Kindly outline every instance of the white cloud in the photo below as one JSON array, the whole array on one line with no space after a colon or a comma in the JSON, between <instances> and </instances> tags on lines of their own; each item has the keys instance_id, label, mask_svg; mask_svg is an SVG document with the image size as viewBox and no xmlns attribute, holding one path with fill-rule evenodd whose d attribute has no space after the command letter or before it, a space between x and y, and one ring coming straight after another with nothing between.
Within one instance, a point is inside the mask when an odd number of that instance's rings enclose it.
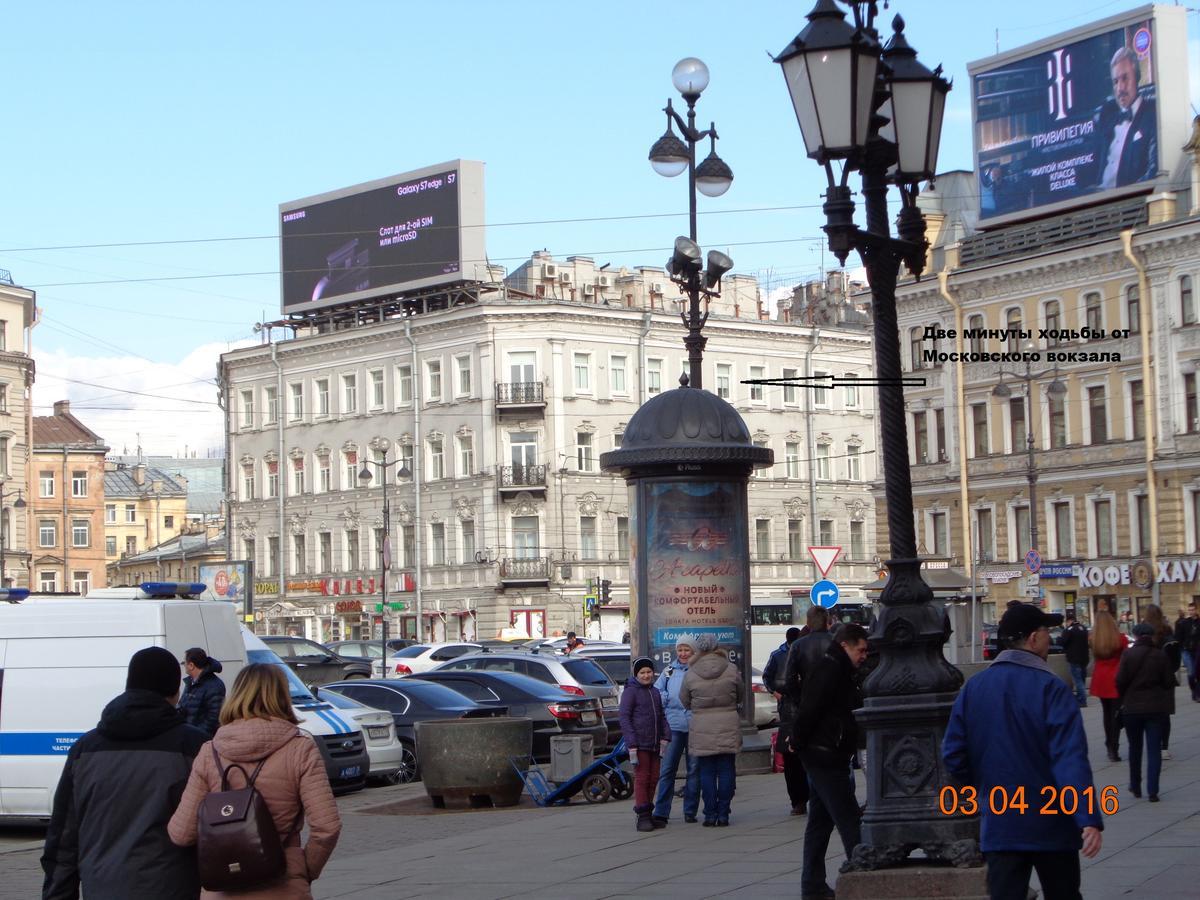
<instances>
[{"instance_id":1,"label":"white cloud","mask_svg":"<svg viewBox=\"0 0 1200 900\"><path fill-rule=\"evenodd\" d=\"M34 416L51 415L54 401L69 399L72 413L107 442L113 453L135 453L139 444L146 455L221 455L224 448L223 416L217 402L216 372L219 355L227 350L256 343L248 340L233 344L211 343L197 347L176 363L157 363L131 355L79 356L56 350L37 349L35 332L36 379L33 388Z\"/></svg>"}]
</instances>

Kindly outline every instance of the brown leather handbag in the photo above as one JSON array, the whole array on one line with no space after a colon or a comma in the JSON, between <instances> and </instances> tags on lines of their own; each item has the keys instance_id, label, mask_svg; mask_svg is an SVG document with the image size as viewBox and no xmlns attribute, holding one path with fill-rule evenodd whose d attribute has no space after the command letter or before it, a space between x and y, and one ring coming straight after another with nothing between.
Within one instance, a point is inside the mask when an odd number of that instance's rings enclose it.
<instances>
[{"instance_id":1,"label":"brown leather handbag","mask_svg":"<svg viewBox=\"0 0 1200 900\"><path fill-rule=\"evenodd\" d=\"M287 869L283 843L264 798L255 787L255 782L266 760L259 760L250 776L239 763L222 768L220 757L213 746L212 751L217 770L221 773L221 789L209 792L203 799L198 810L197 860L202 888L212 891L243 891L282 879ZM229 774L234 769L241 771L245 787L235 789L230 787Z\"/></svg>"}]
</instances>

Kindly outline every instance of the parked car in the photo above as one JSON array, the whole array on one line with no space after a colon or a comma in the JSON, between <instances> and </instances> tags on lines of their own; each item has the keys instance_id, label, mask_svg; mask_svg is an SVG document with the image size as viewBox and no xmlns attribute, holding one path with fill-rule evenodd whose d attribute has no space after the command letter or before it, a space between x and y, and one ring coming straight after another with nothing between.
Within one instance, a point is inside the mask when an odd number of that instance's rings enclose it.
<instances>
[{"instance_id":1,"label":"parked car","mask_svg":"<svg viewBox=\"0 0 1200 900\"><path fill-rule=\"evenodd\" d=\"M370 760L369 779L395 785L412 781L415 776L415 768L411 756L400 741L392 718L387 712L369 707L335 691L323 690L319 687L313 689L314 698L322 705L327 704L340 710L359 725L365 739L365 748Z\"/></svg>"},{"instance_id":2,"label":"parked car","mask_svg":"<svg viewBox=\"0 0 1200 900\"><path fill-rule=\"evenodd\" d=\"M577 658L584 657L594 660L605 672L617 687L619 697L622 693L631 675L632 660L631 655L631 648L627 645L597 645L587 644L570 656Z\"/></svg>"},{"instance_id":3,"label":"parked car","mask_svg":"<svg viewBox=\"0 0 1200 900\"><path fill-rule=\"evenodd\" d=\"M536 649L542 652L552 651L561 654L566 649L567 639L564 635L559 637L535 639L524 643L524 647L532 650ZM578 650L572 652L577 653L588 647L598 648L603 647L617 647L626 646L619 642L585 638L580 638L582 645Z\"/></svg>"},{"instance_id":4,"label":"parked car","mask_svg":"<svg viewBox=\"0 0 1200 900\"><path fill-rule=\"evenodd\" d=\"M344 658L369 662L383 657L383 642L360 639L331 642L324 644L326 648ZM389 656L399 650L417 643L411 639L397 638L391 638L386 642Z\"/></svg>"},{"instance_id":5,"label":"parked car","mask_svg":"<svg viewBox=\"0 0 1200 900\"><path fill-rule=\"evenodd\" d=\"M438 667L436 671L489 670L508 671L529 676L544 683L557 685L569 693L600 701L609 733L608 747L614 745L620 736L618 692L611 679L595 661L586 657L564 656L539 652L506 651L500 652L485 651L480 653L466 655Z\"/></svg>"},{"instance_id":6,"label":"parked car","mask_svg":"<svg viewBox=\"0 0 1200 900\"><path fill-rule=\"evenodd\" d=\"M370 677L371 671L369 665L360 661L344 658L313 641L297 637L279 636L263 636L262 640L292 669L307 686L311 687L345 679Z\"/></svg>"},{"instance_id":7,"label":"parked car","mask_svg":"<svg viewBox=\"0 0 1200 900\"><path fill-rule=\"evenodd\" d=\"M492 670L451 670L442 669L422 673L418 679L448 687L481 704L505 706L509 715L527 717L533 720L533 757L542 762L550 758L550 738L564 734L582 734L592 736L594 748L604 748L607 740L607 730L600 702L594 699L580 697L563 689L515 672ZM398 683L405 684L407 677Z\"/></svg>"},{"instance_id":8,"label":"parked car","mask_svg":"<svg viewBox=\"0 0 1200 900\"><path fill-rule=\"evenodd\" d=\"M417 674L431 669L443 663L482 649L481 645L471 642L418 643L401 649L390 655L387 661L388 675L408 675ZM383 661L375 660L372 664L373 677L380 677L383 673Z\"/></svg>"},{"instance_id":9,"label":"parked car","mask_svg":"<svg viewBox=\"0 0 1200 900\"><path fill-rule=\"evenodd\" d=\"M751 689L754 702L754 725L761 729L775 724L779 721L778 712L778 703L773 694L767 687L762 677L762 670L756 667L752 667Z\"/></svg>"},{"instance_id":10,"label":"parked car","mask_svg":"<svg viewBox=\"0 0 1200 900\"><path fill-rule=\"evenodd\" d=\"M326 685L320 690L323 695L336 692L374 709L381 710L391 714L397 735L404 749L404 759L400 767L412 773L405 780L412 781L420 778L420 768L415 739L415 723L421 721L502 716L508 714L505 706L481 704L446 686L412 679L390 679L386 680L358 680L338 682Z\"/></svg>"},{"instance_id":11,"label":"parked car","mask_svg":"<svg viewBox=\"0 0 1200 900\"><path fill-rule=\"evenodd\" d=\"M983 660L990 661L996 658L1002 650L997 634L998 624L988 624L983 626L980 638ZM1064 652L1062 641L1064 630L1060 625L1050 628L1051 645L1050 643L1049 654L1060 654Z\"/></svg>"}]
</instances>

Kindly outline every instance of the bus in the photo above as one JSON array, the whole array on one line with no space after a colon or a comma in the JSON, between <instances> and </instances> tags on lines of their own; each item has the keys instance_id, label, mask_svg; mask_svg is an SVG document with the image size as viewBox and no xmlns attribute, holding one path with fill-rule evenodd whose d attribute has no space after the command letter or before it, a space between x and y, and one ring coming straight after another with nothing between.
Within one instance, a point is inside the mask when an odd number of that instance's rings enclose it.
<instances>
[{"instance_id":1,"label":"bus","mask_svg":"<svg viewBox=\"0 0 1200 900\"><path fill-rule=\"evenodd\" d=\"M784 642L787 629L793 625L803 628L811 604L807 590L801 590L786 598L765 594L757 595L752 593L751 606L752 619L751 638L751 660L753 666L762 669L766 664L771 653ZM853 621L868 627L874 623L877 613L875 606L860 589L843 589L839 601L830 611L835 621L846 622Z\"/></svg>"}]
</instances>

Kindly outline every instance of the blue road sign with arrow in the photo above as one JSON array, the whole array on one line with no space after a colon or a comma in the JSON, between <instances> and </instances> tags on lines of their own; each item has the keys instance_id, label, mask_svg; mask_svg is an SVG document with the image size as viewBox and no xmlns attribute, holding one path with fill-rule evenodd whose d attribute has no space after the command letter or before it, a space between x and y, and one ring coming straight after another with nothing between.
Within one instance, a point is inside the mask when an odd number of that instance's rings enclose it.
<instances>
[{"instance_id":1,"label":"blue road sign with arrow","mask_svg":"<svg viewBox=\"0 0 1200 900\"><path fill-rule=\"evenodd\" d=\"M815 605L828 609L834 607L839 600L840 592L839 586L830 580L826 579L814 584L810 592L810 598Z\"/></svg>"}]
</instances>

